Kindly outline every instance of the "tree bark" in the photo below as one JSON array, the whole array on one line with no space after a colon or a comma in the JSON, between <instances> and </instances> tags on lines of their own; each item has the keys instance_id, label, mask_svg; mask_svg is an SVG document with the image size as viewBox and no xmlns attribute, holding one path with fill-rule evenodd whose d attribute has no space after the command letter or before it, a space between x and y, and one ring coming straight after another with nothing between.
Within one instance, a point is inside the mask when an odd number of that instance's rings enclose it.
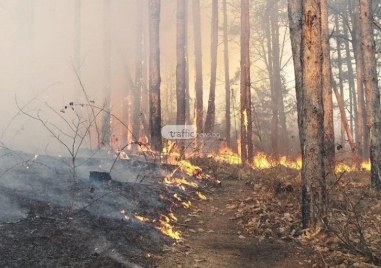
<instances>
[{"instance_id":1,"label":"tree bark","mask_svg":"<svg viewBox=\"0 0 381 268\"><path fill-rule=\"evenodd\" d=\"M241 0L241 86L240 97L241 107L240 111L241 115L241 157L242 163L251 163L253 159L252 125L251 106L251 95L250 68L250 23L249 0Z\"/></svg>"},{"instance_id":2,"label":"tree bark","mask_svg":"<svg viewBox=\"0 0 381 268\"><path fill-rule=\"evenodd\" d=\"M176 80L176 90L177 108L177 112L176 125L185 125L186 117L186 71L185 38L186 33L185 30L185 0L177 0L177 40L176 49L177 53Z\"/></svg>"},{"instance_id":3,"label":"tree bark","mask_svg":"<svg viewBox=\"0 0 381 268\"><path fill-rule=\"evenodd\" d=\"M189 8L188 2L187 0L185 1L184 14L184 21L185 27L184 25L185 36L184 43L185 43L184 47L185 55L185 103L186 101L185 108L185 118L186 124L191 124L191 118L190 103L191 97L190 99L189 80L189 64L188 57L189 59L188 50L188 28Z\"/></svg>"},{"instance_id":4,"label":"tree bark","mask_svg":"<svg viewBox=\"0 0 381 268\"><path fill-rule=\"evenodd\" d=\"M344 89L343 78L342 57L341 50L342 52L341 46L341 42L342 44L340 37L336 37L336 49L337 53L338 69L339 73L338 74L339 81L340 95L344 97ZM345 128L343 124L341 124L340 129L340 143L344 145L344 134ZM338 14L335 14L335 27L338 34L340 34L340 27L339 18ZM350 92L350 101L352 101L351 94ZM351 118L350 117L350 122L352 122ZM352 108L352 105L350 105L350 108ZM353 128L350 129L353 130Z\"/></svg>"},{"instance_id":5,"label":"tree bark","mask_svg":"<svg viewBox=\"0 0 381 268\"><path fill-rule=\"evenodd\" d=\"M270 22L270 27L265 25L265 30L267 46L267 53L268 57L267 59L269 78L270 83L271 103L272 116L271 121L271 141L272 153L276 159L279 155L279 147L278 145L279 135L278 128L279 130L279 125L278 118L279 120L278 111L278 99L279 97L276 81L277 80L275 76L277 75L274 70L274 61L273 54L275 49L272 38L271 32L275 30L273 29L274 25L273 18L274 16L272 11L273 1L267 1L266 14L267 18ZM279 43L278 48L279 50Z\"/></svg>"},{"instance_id":6,"label":"tree bark","mask_svg":"<svg viewBox=\"0 0 381 268\"><path fill-rule=\"evenodd\" d=\"M357 148L357 144L359 144L358 123L358 113L357 109L358 105L354 77L354 72L352 63L352 59L350 51L350 43L347 39L345 42L346 60L347 67L348 71L348 76L349 90L350 90L352 94L353 119L351 116L351 121L355 122L354 123L354 138ZM350 38L348 32L348 27L344 25L344 36L348 39ZM348 15L344 12L346 20L348 21L349 19Z\"/></svg>"},{"instance_id":7,"label":"tree bark","mask_svg":"<svg viewBox=\"0 0 381 268\"><path fill-rule=\"evenodd\" d=\"M304 136L303 127L303 120L302 111L303 89L302 62L301 55L302 33L302 20L303 16L302 7L302 0L288 0L288 14L290 31L290 35L292 50L293 61L295 80L295 88L297 103L297 109L299 132L299 136L302 149L303 147ZM304 150L301 150L302 155Z\"/></svg>"},{"instance_id":8,"label":"tree bark","mask_svg":"<svg viewBox=\"0 0 381 268\"><path fill-rule=\"evenodd\" d=\"M224 54L224 62L225 84L225 134L227 145L230 148L232 144L231 137L231 119L230 115L231 111L230 106L230 76L229 71L230 73L229 64L229 54L228 31L227 8L227 1L225 0L223 2L223 32Z\"/></svg>"},{"instance_id":9,"label":"tree bark","mask_svg":"<svg viewBox=\"0 0 381 268\"><path fill-rule=\"evenodd\" d=\"M303 182L302 191L302 222L304 227L318 226L321 225L321 220L325 220L326 208L326 187L324 174L323 157L324 146L323 121L324 116L322 98L322 49L321 16L321 0L304 0L303 5L302 48L301 56L302 60L303 86L303 95L301 108L305 119L302 126L304 134L303 141L303 157L302 178Z\"/></svg>"},{"instance_id":10,"label":"tree bark","mask_svg":"<svg viewBox=\"0 0 381 268\"><path fill-rule=\"evenodd\" d=\"M358 148L360 155L364 158L366 154L367 141L366 120L365 101L364 97L363 76L363 61L361 49L361 31L359 17L359 8L358 2L354 1L352 7L351 11L352 15L352 36L354 52L356 63L357 90L358 105L357 109L358 131L358 139L359 143Z\"/></svg>"},{"instance_id":11,"label":"tree bark","mask_svg":"<svg viewBox=\"0 0 381 268\"><path fill-rule=\"evenodd\" d=\"M105 98L104 107L105 111L103 115L102 121L101 142L101 147L107 146L111 145L111 88L111 37L110 39L111 31L111 4L110 0L104 0L104 10L103 14L104 24L104 38L103 42L104 48L104 84Z\"/></svg>"},{"instance_id":12,"label":"tree bark","mask_svg":"<svg viewBox=\"0 0 381 268\"><path fill-rule=\"evenodd\" d=\"M158 152L162 152L161 125L161 115L160 86L161 82L160 71L160 17L161 0L150 0L149 5L149 33L150 39L149 48L150 52L149 67L150 108L150 123L151 141L152 149Z\"/></svg>"},{"instance_id":13,"label":"tree bark","mask_svg":"<svg viewBox=\"0 0 381 268\"><path fill-rule=\"evenodd\" d=\"M136 43L135 47L136 51L135 60L135 72L134 95L134 101L133 108L134 106L133 121L133 129L132 129L134 141L139 141L140 137L141 124L142 120L142 112L141 107L142 102L141 100L143 84L143 51L144 47L143 40L143 2L139 1L137 4L137 15L136 38ZM133 147L133 149L137 150L139 145L135 144Z\"/></svg>"},{"instance_id":14,"label":"tree bark","mask_svg":"<svg viewBox=\"0 0 381 268\"><path fill-rule=\"evenodd\" d=\"M187 68L186 67L186 24L185 20L186 4L185 0L177 0L177 40L176 49L177 53L176 80L176 91L177 107L177 111L176 124L185 126L186 122L187 96L187 89L186 84L187 80L186 73ZM185 145L184 141L180 140L178 144L180 148L180 154L181 158L184 157L185 149Z\"/></svg>"},{"instance_id":15,"label":"tree bark","mask_svg":"<svg viewBox=\"0 0 381 268\"><path fill-rule=\"evenodd\" d=\"M271 23L271 29L272 51L273 66L274 88L277 95L278 117L279 129L278 134L279 132L278 138L279 150L282 154L286 154L288 151L288 140L286 120L283 93L282 86L281 71L281 67L279 33L279 0L274 0L272 8L273 11L270 19Z\"/></svg>"},{"instance_id":16,"label":"tree bark","mask_svg":"<svg viewBox=\"0 0 381 268\"><path fill-rule=\"evenodd\" d=\"M212 13L211 36L211 68L210 87L208 105L207 113L205 121L204 131L207 133L213 132L215 123L215 97L216 81L217 61L218 39L218 0L212 0Z\"/></svg>"},{"instance_id":17,"label":"tree bark","mask_svg":"<svg viewBox=\"0 0 381 268\"><path fill-rule=\"evenodd\" d=\"M367 110L367 125L370 132L370 150L371 172L371 183L372 187L377 188L381 187L381 137L380 92L378 87L377 70L377 64L375 54L375 46L373 28L372 0L359 0L360 6L360 14L361 36L362 43L361 48L363 54L364 72L364 83L366 92Z\"/></svg>"},{"instance_id":18,"label":"tree bark","mask_svg":"<svg viewBox=\"0 0 381 268\"><path fill-rule=\"evenodd\" d=\"M321 18L322 22L321 24L323 61L322 72L323 101L324 115L324 161L325 175L334 175L335 163L335 140L333 118L333 103L332 96L331 75L332 71L331 68L330 51L329 38L328 15L328 9L327 0L321 0Z\"/></svg>"},{"instance_id":19,"label":"tree bark","mask_svg":"<svg viewBox=\"0 0 381 268\"><path fill-rule=\"evenodd\" d=\"M200 6L199 0L193 0L192 4L193 20L194 39L195 59L195 86L196 104L195 102L196 110L196 123L197 133L203 133L203 82L202 59L202 48L201 29Z\"/></svg>"}]
</instances>

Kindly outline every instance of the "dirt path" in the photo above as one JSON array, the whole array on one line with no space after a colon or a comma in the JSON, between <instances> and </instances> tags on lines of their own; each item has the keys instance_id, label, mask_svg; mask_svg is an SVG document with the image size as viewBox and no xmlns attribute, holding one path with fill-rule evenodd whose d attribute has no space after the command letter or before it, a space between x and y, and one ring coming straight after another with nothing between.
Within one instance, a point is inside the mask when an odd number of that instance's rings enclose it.
<instances>
[{"instance_id":1,"label":"dirt path","mask_svg":"<svg viewBox=\"0 0 381 268\"><path fill-rule=\"evenodd\" d=\"M251 194L248 188L242 181L225 181L222 188L216 190L208 195L209 200L195 203L190 210L185 210L178 214L179 222L179 227L183 234L184 241L168 249L164 255L159 260L157 265L164 268L173 267L181 268L194 267L230 267L234 268L247 267L319 267L313 264L311 251L294 242L287 242L276 240L261 240L244 234L234 217L234 210L227 208L228 204Z\"/></svg>"}]
</instances>

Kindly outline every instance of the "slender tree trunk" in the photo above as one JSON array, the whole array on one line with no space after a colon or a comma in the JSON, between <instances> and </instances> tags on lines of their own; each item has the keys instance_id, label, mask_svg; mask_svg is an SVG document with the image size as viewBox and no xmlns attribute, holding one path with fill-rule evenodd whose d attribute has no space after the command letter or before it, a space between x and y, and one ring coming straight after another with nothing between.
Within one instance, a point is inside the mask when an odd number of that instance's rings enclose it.
<instances>
[{"instance_id":1,"label":"slender tree trunk","mask_svg":"<svg viewBox=\"0 0 381 268\"><path fill-rule=\"evenodd\" d=\"M341 50L342 52L341 45L341 41L340 37L336 37L336 48L338 56L337 57L339 74L338 75L339 81L340 95L344 97L344 93L343 74L342 61L342 57ZM340 143L344 145L344 133L345 129L343 124L341 124L340 131ZM340 27L339 18L338 14L335 14L335 25L337 33L340 33ZM349 122L352 122L351 118ZM352 101L352 100L350 97L350 101ZM351 97L351 94L349 94L350 96ZM352 126L351 129L353 130Z\"/></svg>"},{"instance_id":2,"label":"slender tree trunk","mask_svg":"<svg viewBox=\"0 0 381 268\"><path fill-rule=\"evenodd\" d=\"M280 45L279 38L279 0L274 0L273 3L272 10L273 10L271 18L270 16L271 28L272 52L273 67L274 87L277 97L276 96L277 103L278 121L279 125L278 126L279 132L278 138L279 150L284 154L288 152L288 140L285 111L283 95L281 73Z\"/></svg>"},{"instance_id":3,"label":"slender tree trunk","mask_svg":"<svg viewBox=\"0 0 381 268\"><path fill-rule=\"evenodd\" d=\"M279 151L278 142L279 138L278 125L278 100L279 96L277 91L276 79L275 77L276 75L274 71L274 63L273 52L276 48L273 47L272 37L271 32L275 30L271 27L274 27L272 9L273 1L268 1L267 3L266 12L267 18L270 22L270 27L265 27L265 32L266 38L268 59L267 59L269 78L270 83L271 101L272 118L271 121L271 141L272 153L275 157L279 157Z\"/></svg>"},{"instance_id":4,"label":"slender tree trunk","mask_svg":"<svg viewBox=\"0 0 381 268\"><path fill-rule=\"evenodd\" d=\"M193 0L192 13L193 11L193 24L194 36L195 58L195 79L196 111L196 126L198 134L203 132L203 82L202 59L202 48L201 29L200 6L199 0Z\"/></svg>"},{"instance_id":5,"label":"slender tree trunk","mask_svg":"<svg viewBox=\"0 0 381 268\"><path fill-rule=\"evenodd\" d=\"M368 117L367 118L367 125L370 131L370 150L371 172L371 186L377 188L381 187L381 125L380 92L378 87L377 70L377 64L375 54L375 46L373 28L372 0L359 0L360 6L360 19L362 43L361 49L363 54L364 72L364 83L366 92L367 110Z\"/></svg>"},{"instance_id":6,"label":"slender tree trunk","mask_svg":"<svg viewBox=\"0 0 381 268\"><path fill-rule=\"evenodd\" d=\"M303 141L303 158L302 177L303 181L302 192L302 222L304 227L317 226L321 225L321 220L325 220L326 208L326 187L324 174L323 157L324 146L323 121L324 116L322 98L322 49L321 16L321 0L305 0L303 3L303 12L302 51L303 91L302 107L303 115L307 119L303 123L304 140Z\"/></svg>"},{"instance_id":7,"label":"slender tree trunk","mask_svg":"<svg viewBox=\"0 0 381 268\"><path fill-rule=\"evenodd\" d=\"M354 72L352 63L352 59L350 49L350 43L349 41L345 41L346 61L348 72L348 77L349 89L352 93L352 97L353 101L352 105L353 109L353 118L350 119L355 122L354 123L354 137L356 144L356 148L358 143L359 145L358 121L357 116L358 118L357 104L358 106L356 91L354 76ZM344 36L348 38L349 39L350 38L348 34L348 27L344 25ZM348 15L346 15L346 20L348 21L349 19Z\"/></svg>"},{"instance_id":8,"label":"slender tree trunk","mask_svg":"<svg viewBox=\"0 0 381 268\"><path fill-rule=\"evenodd\" d=\"M149 47L150 51L149 68L150 107L150 121L151 139L152 149L158 152L162 152L161 125L161 112L160 89L161 80L160 73L160 13L161 0L149 0L149 29L150 43Z\"/></svg>"},{"instance_id":9,"label":"slender tree trunk","mask_svg":"<svg viewBox=\"0 0 381 268\"><path fill-rule=\"evenodd\" d=\"M251 95L250 68L250 23L249 0L241 0L241 88L240 97L241 107L240 111L241 113L241 155L242 163L251 163L253 159L252 125L251 106Z\"/></svg>"},{"instance_id":10,"label":"slender tree trunk","mask_svg":"<svg viewBox=\"0 0 381 268\"><path fill-rule=\"evenodd\" d=\"M105 95L104 110L105 110L102 121L102 132L101 146L110 146L111 144L111 83L111 9L111 4L110 0L104 0L104 14L103 12L104 20L104 85Z\"/></svg>"},{"instance_id":11,"label":"slender tree trunk","mask_svg":"<svg viewBox=\"0 0 381 268\"><path fill-rule=\"evenodd\" d=\"M142 48L144 61L143 66L143 75L142 100L142 122L144 129L144 135L147 139L150 144L150 140L149 107L149 98L150 94L149 83L149 25L148 20L149 22L148 11L148 0L142 0L143 4L143 50Z\"/></svg>"},{"instance_id":12,"label":"slender tree trunk","mask_svg":"<svg viewBox=\"0 0 381 268\"><path fill-rule=\"evenodd\" d=\"M177 111L176 124L185 126L186 122L187 97L187 93L186 80L187 80L186 73L186 42L186 24L185 20L186 4L185 0L177 0L177 46L176 50L177 52L176 81L176 91L177 107ZM179 141L180 153L181 157L184 157L185 149L185 144L183 140Z\"/></svg>"},{"instance_id":13,"label":"slender tree trunk","mask_svg":"<svg viewBox=\"0 0 381 268\"><path fill-rule=\"evenodd\" d=\"M177 0L177 49L176 47L177 55L176 78L176 86L177 108L177 114L176 125L185 125L186 117L186 71L185 38L186 34L185 30L185 0Z\"/></svg>"},{"instance_id":14,"label":"slender tree trunk","mask_svg":"<svg viewBox=\"0 0 381 268\"><path fill-rule=\"evenodd\" d=\"M347 138L351 148L351 150L355 155L354 159L356 163L358 159L355 151L356 149L356 145L351 131L350 130L346 114L345 105L343 97L338 91L336 82L334 80L333 75L331 72L332 85L337 101L340 113L342 125L347 135Z\"/></svg>"},{"instance_id":15,"label":"slender tree trunk","mask_svg":"<svg viewBox=\"0 0 381 268\"><path fill-rule=\"evenodd\" d=\"M184 21L185 27L184 25L185 33L185 42L184 40L185 46L184 44L185 56L185 102L186 100L185 111L186 115L185 116L186 120L186 124L190 124L191 122L191 118L190 120L191 115L190 108L190 101L189 78L189 64L188 57L189 59L188 50L188 29L189 7L188 2L187 0L185 1L184 14Z\"/></svg>"},{"instance_id":16,"label":"slender tree trunk","mask_svg":"<svg viewBox=\"0 0 381 268\"><path fill-rule=\"evenodd\" d=\"M230 84L229 55L228 32L227 9L227 5L226 0L224 0L223 3L223 31L224 53L224 61L225 83L225 134L227 145L230 148L232 144L231 137L231 129L230 104L231 100L230 95Z\"/></svg>"},{"instance_id":17,"label":"slender tree trunk","mask_svg":"<svg viewBox=\"0 0 381 268\"><path fill-rule=\"evenodd\" d=\"M353 24L352 36L354 52L356 63L357 88L358 100L358 106L357 110L358 114L357 118L358 120L358 128L359 152L362 157L365 157L366 146L367 142L366 120L365 101L364 97L363 78L363 61L361 49L361 31L359 19L359 14L358 1L357 4L354 0L352 7L352 26Z\"/></svg>"},{"instance_id":18,"label":"slender tree trunk","mask_svg":"<svg viewBox=\"0 0 381 268\"><path fill-rule=\"evenodd\" d=\"M322 39L322 51L323 55L322 78L323 96L324 118L324 161L325 175L334 175L335 161L335 140L333 118L333 103L332 96L331 75L332 69L331 71L330 51L329 38L328 15L328 9L327 0L321 0L321 18L322 22L321 27Z\"/></svg>"},{"instance_id":19,"label":"slender tree trunk","mask_svg":"<svg viewBox=\"0 0 381 268\"><path fill-rule=\"evenodd\" d=\"M123 92L122 107L122 119L126 126L130 126L130 116L132 112L131 109L131 104L132 90L134 87L134 83L133 79L131 75L130 69L126 66L126 70L125 71L127 79L126 88L127 89ZM125 127L122 128L121 137L121 146L125 146L130 142L129 138L130 132L130 130Z\"/></svg>"},{"instance_id":20,"label":"slender tree trunk","mask_svg":"<svg viewBox=\"0 0 381 268\"><path fill-rule=\"evenodd\" d=\"M211 67L210 88L207 113L205 123L204 129L207 134L213 132L215 123L215 97L216 81L217 61L218 39L218 0L212 0L212 16L211 39Z\"/></svg>"},{"instance_id":21,"label":"slender tree trunk","mask_svg":"<svg viewBox=\"0 0 381 268\"><path fill-rule=\"evenodd\" d=\"M135 72L134 95L134 101L133 105L134 109L133 118L133 137L134 141L139 141L140 137L141 124L142 120L142 111L141 106L142 102L141 100L143 84L143 61L144 63L143 54L144 45L143 42L143 2L139 1L137 4L137 15L136 38L136 43L135 50L136 48L135 54L136 52L135 59ZM136 150L138 149L138 145L136 144L132 147Z\"/></svg>"},{"instance_id":22,"label":"slender tree trunk","mask_svg":"<svg viewBox=\"0 0 381 268\"><path fill-rule=\"evenodd\" d=\"M303 129L303 124L304 124L302 108L303 92L302 60L301 57L302 31L302 20L303 16L302 5L302 0L288 0L288 14L290 30L290 35L292 50L293 62L295 78L295 87L297 103L298 124L299 128L299 133L301 148L303 148L304 134ZM301 150L302 155L304 150Z\"/></svg>"}]
</instances>

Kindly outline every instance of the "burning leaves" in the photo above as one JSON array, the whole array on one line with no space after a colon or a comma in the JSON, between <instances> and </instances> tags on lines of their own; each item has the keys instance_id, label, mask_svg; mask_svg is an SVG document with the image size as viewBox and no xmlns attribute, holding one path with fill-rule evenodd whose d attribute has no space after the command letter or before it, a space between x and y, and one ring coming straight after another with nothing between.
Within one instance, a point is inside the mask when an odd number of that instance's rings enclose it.
<instances>
[{"instance_id":1,"label":"burning leaves","mask_svg":"<svg viewBox=\"0 0 381 268\"><path fill-rule=\"evenodd\" d=\"M129 213L124 209L120 209L120 212L124 220L130 222L138 222L150 225L165 235L175 240L181 240L181 232L176 229L177 218L174 212L176 208L180 208L189 209L192 205L192 200L208 200L204 192L204 188L215 181L210 179L212 178L202 172L201 168L197 167L186 161L182 161L177 167L170 167L175 169L165 177L162 180L157 190L159 199L165 204L165 208L149 212L143 214L134 212Z\"/></svg>"},{"instance_id":2,"label":"burning leaves","mask_svg":"<svg viewBox=\"0 0 381 268\"><path fill-rule=\"evenodd\" d=\"M176 240L180 240L181 238L181 234L179 231L175 231L172 222L177 222L177 219L172 212L167 216L161 214L159 220L151 220L147 217L139 215L135 215L135 217L138 221L143 222L151 222L158 226L154 227L159 230L165 235L171 238ZM158 225L155 223L159 223Z\"/></svg>"},{"instance_id":3,"label":"burning leaves","mask_svg":"<svg viewBox=\"0 0 381 268\"><path fill-rule=\"evenodd\" d=\"M173 222L173 218L171 218L170 218L164 215L161 215L160 223L160 227L157 227L162 233L176 240L180 240L181 239L181 235L179 231L175 231L173 226L171 223L171 219L172 219ZM178 220L175 217L176 221Z\"/></svg>"}]
</instances>

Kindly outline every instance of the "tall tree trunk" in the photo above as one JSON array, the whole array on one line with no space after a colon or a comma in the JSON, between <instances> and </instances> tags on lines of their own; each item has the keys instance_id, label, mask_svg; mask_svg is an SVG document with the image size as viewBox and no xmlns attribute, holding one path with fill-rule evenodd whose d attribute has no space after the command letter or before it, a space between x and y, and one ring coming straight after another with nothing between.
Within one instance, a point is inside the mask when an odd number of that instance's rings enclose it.
<instances>
[{"instance_id":1,"label":"tall tree trunk","mask_svg":"<svg viewBox=\"0 0 381 268\"><path fill-rule=\"evenodd\" d=\"M186 76L186 38L186 33L185 10L186 12L185 4L186 6L185 0L177 0L177 40L176 49L177 53L176 80L176 91L177 107L177 111L176 124L185 126L186 122L187 97L186 94L187 89L186 84L187 77ZM181 157L183 157L185 152L185 145L184 141L180 141L179 144Z\"/></svg>"},{"instance_id":2,"label":"tall tree trunk","mask_svg":"<svg viewBox=\"0 0 381 268\"><path fill-rule=\"evenodd\" d=\"M271 28L272 52L273 68L274 88L277 95L276 101L277 100L278 119L279 127L280 131L278 137L279 143L279 150L283 154L288 152L288 140L284 102L283 95L281 73L280 45L279 38L279 5L279 0L274 0L273 3L272 10L273 10L271 18L270 16Z\"/></svg>"},{"instance_id":3,"label":"tall tree trunk","mask_svg":"<svg viewBox=\"0 0 381 268\"><path fill-rule=\"evenodd\" d=\"M361 31L359 19L359 13L358 2L354 1L351 8L352 16L352 36L354 52L356 63L357 90L358 98L358 106L357 110L358 114L357 118L358 120L358 128L359 152L362 157L365 157L366 146L367 142L366 119L365 102L364 96L363 79L363 61L361 49Z\"/></svg>"},{"instance_id":4,"label":"tall tree trunk","mask_svg":"<svg viewBox=\"0 0 381 268\"><path fill-rule=\"evenodd\" d=\"M160 89L161 82L160 71L160 16L161 0L149 0L149 34L150 38L149 45L150 54L149 63L149 69L150 107L150 125L151 139L152 149L158 152L162 152L161 125L161 112Z\"/></svg>"},{"instance_id":5,"label":"tall tree trunk","mask_svg":"<svg viewBox=\"0 0 381 268\"><path fill-rule=\"evenodd\" d=\"M135 59L135 72L134 95L134 101L133 105L134 109L133 116L133 137L134 141L139 141L140 137L141 124L142 120L142 111L141 106L142 102L141 100L143 84L143 61L144 63L143 54L144 47L143 40L143 2L140 0L137 4L137 21L136 32ZM136 144L132 147L137 150L139 146Z\"/></svg>"},{"instance_id":6,"label":"tall tree trunk","mask_svg":"<svg viewBox=\"0 0 381 268\"><path fill-rule=\"evenodd\" d=\"M176 80L176 92L177 106L177 110L176 125L185 125L186 117L186 70L185 39L186 34L185 29L185 0L177 0L177 38L176 49L177 53Z\"/></svg>"},{"instance_id":7,"label":"tall tree trunk","mask_svg":"<svg viewBox=\"0 0 381 268\"><path fill-rule=\"evenodd\" d=\"M302 177L303 181L302 192L302 222L304 227L315 226L321 225L321 220L325 218L326 187L325 182L323 161L324 141L323 126L324 116L322 98L322 44L321 21L321 0L305 0L303 3L303 11L302 52L303 89L302 110L306 119L303 123L304 140L302 141L303 147L303 158Z\"/></svg>"},{"instance_id":8,"label":"tall tree trunk","mask_svg":"<svg viewBox=\"0 0 381 268\"><path fill-rule=\"evenodd\" d=\"M103 42L104 48L104 87L105 95L104 108L104 112L102 120L101 142L101 146L111 146L111 85L111 9L111 4L110 0L103 0L104 6L103 16L104 22L104 38Z\"/></svg>"},{"instance_id":9,"label":"tall tree trunk","mask_svg":"<svg viewBox=\"0 0 381 268\"><path fill-rule=\"evenodd\" d=\"M338 56L337 55L338 67L338 71L339 71L338 75L339 81L340 95L344 97L344 91L343 76L342 61L342 57L341 50L342 52L341 45L341 41L340 37L336 37L336 48ZM340 143L344 145L344 133L345 129L343 124L341 124L340 131ZM339 18L338 14L335 14L335 26L337 33L340 33L340 27ZM351 118L349 122L352 122ZM350 97L350 101L352 101L352 100ZM351 94L349 94L350 96L351 97Z\"/></svg>"},{"instance_id":10,"label":"tall tree trunk","mask_svg":"<svg viewBox=\"0 0 381 268\"><path fill-rule=\"evenodd\" d=\"M201 29L200 6L200 0L193 0L192 10L193 14L193 22L194 38L195 60L195 89L196 101L195 105L196 113L196 127L198 133L203 133L203 83L202 60L202 48Z\"/></svg>"},{"instance_id":11,"label":"tall tree trunk","mask_svg":"<svg viewBox=\"0 0 381 268\"><path fill-rule=\"evenodd\" d=\"M250 68L250 23L249 0L241 0L241 83L240 99L241 105L240 113L241 115L241 155L242 163L251 163L253 159L252 124L251 107L251 95Z\"/></svg>"},{"instance_id":12,"label":"tall tree trunk","mask_svg":"<svg viewBox=\"0 0 381 268\"><path fill-rule=\"evenodd\" d=\"M204 130L207 134L213 132L215 123L215 95L216 83L217 61L218 39L218 0L212 0L212 13L211 36L211 68L210 87L208 105L207 113L205 123Z\"/></svg>"},{"instance_id":13,"label":"tall tree trunk","mask_svg":"<svg viewBox=\"0 0 381 268\"><path fill-rule=\"evenodd\" d=\"M191 124L191 116L190 105L191 97L190 99L189 80L189 64L188 57L189 59L188 49L188 42L189 14L189 8L188 1L185 1L184 14L185 34L185 38L184 43L185 43L184 47L185 53L185 99L186 103L185 110L186 115L185 116L186 120L186 124Z\"/></svg>"},{"instance_id":14,"label":"tall tree trunk","mask_svg":"<svg viewBox=\"0 0 381 268\"><path fill-rule=\"evenodd\" d=\"M364 72L364 83L366 92L367 110L367 124L370 131L370 150L371 172L371 183L372 187L381 187L381 125L380 92L378 87L377 70L377 64L375 56L375 46L373 28L372 0L359 0L360 6L360 19L362 43L361 49L363 54Z\"/></svg>"},{"instance_id":15,"label":"tall tree trunk","mask_svg":"<svg viewBox=\"0 0 381 268\"><path fill-rule=\"evenodd\" d=\"M265 27L268 59L267 59L269 78L270 83L271 101L272 118L271 121L271 139L272 153L275 157L279 157L279 152L278 141L279 137L278 128L278 99L279 97L276 86L274 67L273 51L275 48L273 47L272 38L271 32L275 30L271 28L274 27L272 9L273 1L268 1L267 3L266 12L267 18L270 22L270 27Z\"/></svg>"},{"instance_id":16,"label":"tall tree trunk","mask_svg":"<svg viewBox=\"0 0 381 268\"><path fill-rule=\"evenodd\" d=\"M142 48L144 61L143 66L143 79L142 96L141 101L142 99L142 122L144 129L144 135L150 144L150 137L149 114L149 98L150 94L149 83L149 25L148 20L149 22L148 11L148 0L142 0L143 4L143 50Z\"/></svg>"},{"instance_id":17,"label":"tall tree trunk","mask_svg":"<svg viewBox=\"0 0 381 268\"><path fill-rule=\"evenodd\" d=\"M288 0L288 14L290 31L290 35L292 50L293 61L295 80L295 87L297 103L297 111L298 119L299 133L301 148L303 148L304 135L303 128L304 121L302 111L303 89L302 62L301 55L302 33L302 20L303 16L302 5L302 0ZM302 155L304 150L301 150Z\"/></svg>"},{"instance_id":18,"label":"tall tree trunk","mask_svg":"<svg viewBox=\"0 0 381 268\"><path fill-rule=\"evenodd\" d=\"M229 55L228 32L227 9L227 5L226 0L224 0L223 3L223 32L224 54L224 61L225 83L225 134L227 145L230 148L232 144L231 137L231 129L230 104L231 100L230 95L230 84Z\"/></svg>"},{"instance_id":19,"label":"tall tree trunk","mask_svg":"<svg viewBox=\"0 0 381 268\"><path fill-rule=\"evenodd\" d=\"M353 101L352 105L353 109L353 118L350 119L355 122L354 123L354 138L356 143L356 147L359 142L358 125L358 121L357 116L358 118L357 104L358 106L354 76L354 72L352 63L352 59L350 51L350 43L347 39L345 42L346 60L347 67L348 71L348 77L349 89L352 93L352 97ZM344 36L348 38L349 39L350 38L348 34L348 27L344 25ZM348 15L344 11L346 18L345 18L348 22L349 18Z\"/></svg>"},{"instance_id":20,"label":"tall tree trunk","mask_svg":"<svg viewBox=\"0 0 381 268\"><path fill-rule=\"evenodd\" d=\"M332 97L331 74L330 48L329 41L328 12L327 0L321 0L321 18L322 22L321 24L323 61L322 72L323 101L324 115L324 161L325 175L334 175L335 161L335 140L333 118L333 102Z\"/></svg>"},{"instance_id":21,"label":"tall tree trunk","mask_svg":"<svg viewBox=\"0 0 381 268\"><path fill-rule=\"evenodd\" d=\"M125 90L123 93L122 106L122 120L126 126L130 126L130 116L132 112L131 109L131 104L132 90L134 87L134 82L129 68L126 65L125 72L127 79ZM127 145L130 141L129 139L129 135L131 135L130 131L131 130L123 126L121 134L121 146L123 147Z\"/></svg>"}]
</instances>

